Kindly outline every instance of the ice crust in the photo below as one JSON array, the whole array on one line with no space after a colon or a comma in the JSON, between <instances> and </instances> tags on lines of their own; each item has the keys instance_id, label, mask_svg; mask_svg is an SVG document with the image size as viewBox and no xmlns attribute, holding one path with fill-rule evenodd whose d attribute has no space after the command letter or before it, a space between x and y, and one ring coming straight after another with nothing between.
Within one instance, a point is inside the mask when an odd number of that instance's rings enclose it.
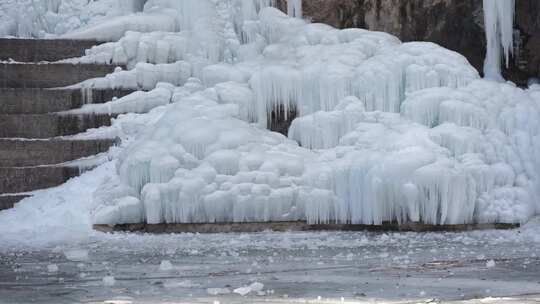
<instances>
[{"instance_id":1,"label":"ice crust","mask_svg":"<svg viewBox=\"0 0 540 304\"><path fill-rule=\"evenodd\" d=\"M510 83L497 83L481 79L463 56L431 43L416 42L402 43L391 35L359 29L340 30L290 17L260 1L197 2L208 10L202 14L217 17L225 25L213 30L206 24L202 28L211 32L195 31L188 21L179 32L128 33L119 41L94 48L81 60L123 63L135 69L121 73L136 73L137 85L148 82L148 89L160 81L166 81L147 72L139 73L141 62L150 70L181 63L186 67L180 81L169 81L179 87L161 86L155 90L168 90L169 94L162 94L166 109L154 125L141 133L120 155L116 164L122 191L103 189L97 191L104 202L95 211L95 223L106 224L139 222L158 223L280 221L306 220L311 223L381 224L386 221L456 224L480 222L523 222L536 213L540 186L539 95L534 86L525 91ZM285 116L297 113L287 137L266 130L269 115L280 112ZM189 9L189 0L179 7L171 5L182 17ZM213 44L202 43L209 38Z\"/></svg>"}]
</instances>

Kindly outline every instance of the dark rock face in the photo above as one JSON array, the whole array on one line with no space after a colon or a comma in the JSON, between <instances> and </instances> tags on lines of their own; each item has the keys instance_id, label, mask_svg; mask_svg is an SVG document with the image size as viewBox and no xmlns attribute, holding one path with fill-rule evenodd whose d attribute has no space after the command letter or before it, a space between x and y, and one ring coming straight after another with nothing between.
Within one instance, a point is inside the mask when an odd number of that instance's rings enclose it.
<instances>
[{"instance_id":1,"label":"dark rock face","mask_svg":"<svg viewBox=\"0 0 540 304\"><path fill-rule=\"evenodd\" d=\"M387 32L397 36L403 41L429 41L437 43L449 49L454 50L466 56L473 66L482 72L486 46L483 19L483 10L482 1L478 0L304 0L304 16L315 22L326 23L339 28L358 27ZM524 84L529 77L540 77L540 0L518 0L516 6L516 40L520 46L516 48L515 57L509 69L505 71L505 76L519 84ZM285 0L279 0L280 9L284 7Z\"/></svg>"},{"instance_id":2,"label":"dark rock face","mask_svg":"<svg viewBox=\"0 0 540 304\"><path fill-rule=\"evenodd\" d=\"M518 0L516 3L516 28L519 29L521 46L515 61L515 68L530 77L540 77L540 1L536 0Z\"/></svg>"}]
</instances>

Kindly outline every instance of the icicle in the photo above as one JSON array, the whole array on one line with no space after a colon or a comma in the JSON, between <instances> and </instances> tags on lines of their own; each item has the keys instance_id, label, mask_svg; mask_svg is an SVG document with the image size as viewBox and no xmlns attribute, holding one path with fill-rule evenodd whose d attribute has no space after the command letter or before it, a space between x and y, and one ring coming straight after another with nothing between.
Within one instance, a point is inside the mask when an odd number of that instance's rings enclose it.
<instances>
[{"instance_id":1,"label":"icicle","mask_svg":"<svg viewBox=\"0 0 540 304\"><path fill-rule=\"evenodd\" d=\"M92 87L88 87L82 86L81 89L82 105L92 104L93 102L93 91Z\"/></svg>"},{"instance_id":2,"label":"icicle","mask_svg":"<svg viewBox=\"0 0 540 304\"><path fill-rule=\"evenodd\" d=\"M302 18L303 14L302 7L302 0L287 0L287 11L289 16L297 18Z\"/></svg>"},{"instance_id":3,"label":"icicle","mask_svg":"<svg viewBox=\"0 0 540 304\"><path fill-rule=\"evenodd\" d=\"M506 65L508 68L510 55L513 51L513 28L515 8L515 0L483 0L485 26L487 45L487 52L484 67L484 73L486 78L502 81L501 68L501 56L504 55ZM501 47L502 45L503 54L501 54Z\"/></svg>"}]
</instances>

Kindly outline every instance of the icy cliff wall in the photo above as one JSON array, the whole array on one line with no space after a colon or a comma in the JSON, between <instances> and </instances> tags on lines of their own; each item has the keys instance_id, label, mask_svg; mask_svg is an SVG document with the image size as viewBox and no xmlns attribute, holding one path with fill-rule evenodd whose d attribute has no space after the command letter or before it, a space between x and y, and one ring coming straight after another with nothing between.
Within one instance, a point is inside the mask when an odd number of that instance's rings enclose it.
<instances>
[{"instance_id":1,"label":"icy cliff wall","mask_svg":"<svg viewBox=\"0 0 540 304\"><path fill-rule=\"evenodd\" d=\"M304 16L311 19L315 22L323 22L339 28L358 27L387 32L395 35L403 41L431 41L463 54L479 71L483 71L484 60L486 52L486 42L484 28L483 2L478 0L316 0L304 0L303 6ZM516 4L515 28L516 32L516 57L510 61L509 68L504 71L505 77L521 84L525 84L528 78L540 76L540 1L534 0L518 0ZM281 8L285 8L285 0L279 0Z\"/></svg>"}]
</instances>

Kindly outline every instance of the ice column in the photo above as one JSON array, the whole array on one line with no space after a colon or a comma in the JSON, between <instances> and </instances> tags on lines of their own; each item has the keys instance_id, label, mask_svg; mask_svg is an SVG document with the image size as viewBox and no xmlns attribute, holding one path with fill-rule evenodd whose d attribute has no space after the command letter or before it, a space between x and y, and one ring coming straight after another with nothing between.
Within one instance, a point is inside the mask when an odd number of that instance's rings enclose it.
<instances>
[{"instance_id":1,"label":"ice column","mask_svg":"<svg viewBox=\"0 0 540 304\"><path fill-rule=\"evenodd\" d=\"M506 64L508 67L510 54L513 50L513 29L515 6L515 0L483 0L485 27L487 43L487 52L484 67L484 73L486 78L502 81L501 70L501 45L504 53Z\"/></svg>"},{"instance_id":2,"label":"ice column","mask_svg":"<svg viewBox=\"0 0 540 304\"><path fill-rule=\"evenodd\" d=\"M297 18L302 18L303 13L302 12L302 0L287 0L287 11L289 16Z\"/></svg>"}]
</instances>

